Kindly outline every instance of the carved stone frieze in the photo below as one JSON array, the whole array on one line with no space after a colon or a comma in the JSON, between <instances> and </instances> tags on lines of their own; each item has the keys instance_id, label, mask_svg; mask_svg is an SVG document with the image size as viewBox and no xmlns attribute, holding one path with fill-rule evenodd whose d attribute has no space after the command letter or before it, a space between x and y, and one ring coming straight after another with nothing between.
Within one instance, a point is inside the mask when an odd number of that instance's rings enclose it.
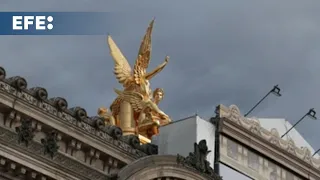
<instances>
[{"instance_id":1,"label":"carved stone frieze","mask_svg":"<svg viewBox=\"0 0 320 180\"><path fill-rule=\"evenodd\" d=\"M250 131L255 133L258 136L262 138L276 146L301 159L310 164L314 167L316 168L320 168L320 158L315 158L311 157L311 153L309 149L305 147L297 147L294 142L291 138L289 140L285 140L281 138L278 131L274 128L269 131L260 126L259 120L256 118L246 118L242 116L238 107L234 105L232 105L228 107L221 105L220 104L217 108L216 113L217 111L217 116L221 118L225 118L226 121L231 121L238 124L239 125Z\"/></svg>"},{"instance_id":2,"label":"carved stone frieze","mask_svg":"<svg viewBox=\"0 0 320 180\"><path fill-rule=\"evenodd\" d=\"M1 144L5 144L9 147L17 150L22 152L35 159L45 162L51 166L54 167L59 167L59 169L62 169L68 172L73 172L71 173L79 174L80 176L88 178L88 179L103 180L107 177L107 174L104 174L104 173L97 170L76 160L66 156L64 153L57 152L53 158L49 157L51 156L44 155L44 150L43 145L34 141L29 142L29 146L27 148L25 145L21 144L18 143L18 135L15 133L9 130L0 127L0 142Z\"/></svg>"}]
</instances>

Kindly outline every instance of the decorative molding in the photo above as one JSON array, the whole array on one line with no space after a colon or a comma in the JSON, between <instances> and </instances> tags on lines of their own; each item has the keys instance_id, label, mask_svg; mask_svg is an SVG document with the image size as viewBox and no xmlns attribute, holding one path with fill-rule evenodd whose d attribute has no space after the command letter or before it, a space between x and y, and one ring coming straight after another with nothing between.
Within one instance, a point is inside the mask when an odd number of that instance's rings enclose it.
<instances>
[{"instance_id":1,"label":"decorative molding","mask_svg":"<svg viewBox=\"0 0 320 180\"><path fill-rule=\"evenodd\" d=\"M55 156L52 158L44 154L44 150L45 150L41 144L33 141L29 142L29 146L27 147L24 145L18 143L18 135L15 133L1 127L0 128L0 143L17 150L33 158L46 163L47 164L52 167L57 167L62 170L65 171L69 174L75 174L79 176L88 178L89 179L102 180L107 179L108 175L95 169L80 162L76 160L71 157L67 157L64 153L57 152Z\"/></svg>"},{"instance_id":2,"label":"decorative molding","mask_svg":"<svg viewBox=\"0 0 320 180\"><path fill-rule=\"evenodd\" d=\"M55 180L35 170L25 166L17 162L11 160L5 157L1 156L0 155L0 179L2 179L1 177L6 177L6 179L17 179L26 180L24 179L33 180Z\"/></svg>"},{"instance_id":3,"label":"decorative molding","mask_svg":"<svg viewBox=\"0 0 320 180\"><path fill-rule=\"evenodd\" d=\"M320 158L313 158L311 155L311 151L306 147L302 147L300 148L296 146L294 141L290 138L289 140L285 140L281 138L277 129L273 128L269 131L262 127L261 128L260 121L256 118L246 118L242 116L239 109L236 105L232 105L228 107L219 104L216 111L217 117L221 118L225 121L229 121L238 125L242 127L250 132L256 136L261 138L267 142L268 142L274 146L281 149L286 152L290 155L294 156L303 161L310 166L315 167L313 168L320 169Z\"/></svg>"}]
</instances>

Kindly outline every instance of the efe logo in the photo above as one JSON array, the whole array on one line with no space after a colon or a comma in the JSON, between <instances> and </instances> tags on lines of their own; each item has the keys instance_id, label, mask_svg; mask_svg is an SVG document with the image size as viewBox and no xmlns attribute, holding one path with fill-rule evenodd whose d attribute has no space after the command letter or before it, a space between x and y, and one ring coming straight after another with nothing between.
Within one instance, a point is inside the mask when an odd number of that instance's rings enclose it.
<instances>
[{"instance_id":1,"label":"efe logo","mask_svg":"<svg viewBox=\"0 0 320 180\"><path fill-rule=\"evenodd\" d=\"M35 27L35 30L52 30L53 28L53 23L52 25L53 19L53 17L51 16L12 16L12 26L13 30L28 30L29 28L29 26L31 26ZM47 21L47 26L46 24Z\"/></svg>"}]
</instances>

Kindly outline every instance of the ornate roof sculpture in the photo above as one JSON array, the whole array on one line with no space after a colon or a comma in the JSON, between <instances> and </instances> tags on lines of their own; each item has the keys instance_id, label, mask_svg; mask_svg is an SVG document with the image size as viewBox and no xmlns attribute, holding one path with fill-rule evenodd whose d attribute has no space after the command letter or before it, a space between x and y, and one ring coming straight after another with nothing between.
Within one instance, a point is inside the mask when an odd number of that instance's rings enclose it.
<instances>
[{"instance_id":1,"label":"ornate roof sculpture","mask_svg":"<svg viewBox=\"0 0 320 180\"><path fill-rule=\"evenodd\" d=\"M218 180L222 179L222 178L218 176L210 166L210 162L207 161L207 156L211 151L208 150L208 146L207 145L206 140L202 140L198 143L194 143L194 152L190 152L189 155L190 156L184 157L178 154L177 157L177 163L182 165L196 170L206 175L207 175L213 179Z\"/></svg>"},{"instance_id":2,"label":"ornate roof sculpture","mask_svg":"<svg viewBox=\"0 0 320 180\"><path fill-rule=\"evenodd\" d=\"M165 92L160 88L156 88L152 94L149 81L157 74L162 71L168 62L169 58L168 56L165 57L165 61L149 73L147 70L151 57L151 37L154 21L152 19L142 41L135 64L132 70L127 60L113 40L109 35L107 40L110 49L110 53L115 63L114 73L120 84L123 84L123 90L115 90L117 97L110 106L110 111L105 108L100 108L98 112L99 116L104 118L107 124L115 125L121 128L124 136L132 137L135 136L139 136L142 142L149 142L152 136L158 133L159 126L167 124L171 122L169 116L159 109L158 104L163 98Z\"/></svg>"},{"instance_id":3,"label":"ornate roof sculpture","mask_svg":"<svg viewBox=\"0 0 320 180\"><path fill-rule=\"evenodd\" d=\"M259 120L256 118L247 118L241 115L239 108L235 105L231 105L230 107L222 106L224 105L219 105L216 112L218 117L222 118L226 121L230 121L237 124L261 138L279 148L293 155L302 160L308 164L313 166L314 168L319 169L320 167L320 158L313 158L309 149L305 147L299 147L295 146L295 142L290 138L289 140L285 140L280 137L278 130L274 128L269 131L262 127L261 126Z\"/></svg>"}]
</instances>

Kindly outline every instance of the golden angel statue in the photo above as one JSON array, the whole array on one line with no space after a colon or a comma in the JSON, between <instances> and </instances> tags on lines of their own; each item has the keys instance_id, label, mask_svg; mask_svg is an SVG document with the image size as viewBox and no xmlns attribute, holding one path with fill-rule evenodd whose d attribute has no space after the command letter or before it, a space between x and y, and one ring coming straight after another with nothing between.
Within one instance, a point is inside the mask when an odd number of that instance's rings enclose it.
<instances>
[{"instance_id":1,"label":"golden angel statue","mask_svg":"<svg viewBox=\"0 0 320 180\"><path fill-rule=\"evenodd\" d=\"M124 135L137 134L144 133L139 130L148 117L148 122L151 121L157 124L155 119L170 122L169 116L159 109L157 103L152 96L152 93L149 81L157 74L162 71L168 62L169 58L167 55L164 62L157 67L152 72L147 72L151 56L151 37L154 21L152 20L141 43L138 55L132 70L127 60L113 40L110 35L108 38L108 42L111 56L112 56L115 63L114 73L119 82L123 85L123 91L114 89L118 96L113 102L110 107L112 115L114 118L115 124L121 128Z\"/></svg>"}]
</instances>

